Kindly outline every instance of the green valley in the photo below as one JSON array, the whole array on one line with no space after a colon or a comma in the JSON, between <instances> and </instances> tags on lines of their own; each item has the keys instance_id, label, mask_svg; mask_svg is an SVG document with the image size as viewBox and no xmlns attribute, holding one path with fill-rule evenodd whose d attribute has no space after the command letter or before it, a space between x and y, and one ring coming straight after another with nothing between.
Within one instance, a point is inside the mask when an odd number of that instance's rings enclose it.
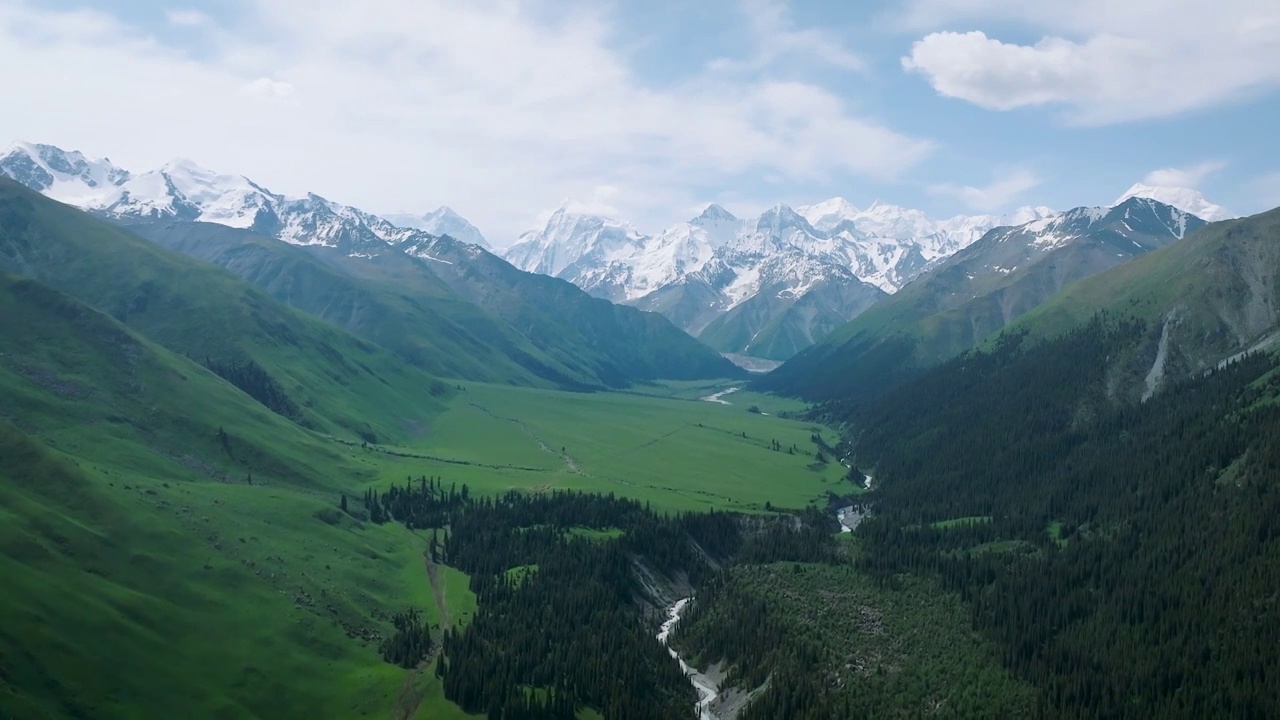
<instances>
[{"instance_id":1,"label":"green valley","mask_svg":"<svg viewBox=\"0 0 1280 720\"><path fill-rule=\"evenodd\" d=\"M0 470L5 528L0 538L6 583L0 597L8 621L1 635L0 713L15 717L178 715L193 717L384 717L395 708L419 717L463 716L443 695L429 668L410 672L382 662L377 651L393 613L412 606L425 612L437 641L444 626L464 626L477 610L466 576L442 564L428 570L424 532L370 523L357 506L363 492L429 475L484 496L518 488L536 495L574 488L633 497L665 511L718 508L760 512L765 508L825 504L825 493L851 491L838 462L816 462L813 433L835 437L819 426L749 412L741 406L630 394L585 394L469 383L447 385L448 393L428 394L430 414L394 445L330 435L279 415L205 368L136 334L112 318L32 281L5 277L0 299L0 384L5 398ZM591 538L595 531L583 527L568 536Z\"/></svg>"},{"instance_id":2,"label":"green valley","mask_svg":"<svg viewBox=\"0 0 1280 720\"><path fill-rule=\"evenodd\" d=\"M0 156L0 720L811 720L960 718L1227 720L1280 717L1280 209L1280 150L1266 124L1280 80L1280 14L1259 2L1108 5L913 1L882 7L773 0L651 9L643 3L248 3L0 2L0 75L6 80ZM112 137L113 161L64 146Z\"/></svg>"}]
</instances>

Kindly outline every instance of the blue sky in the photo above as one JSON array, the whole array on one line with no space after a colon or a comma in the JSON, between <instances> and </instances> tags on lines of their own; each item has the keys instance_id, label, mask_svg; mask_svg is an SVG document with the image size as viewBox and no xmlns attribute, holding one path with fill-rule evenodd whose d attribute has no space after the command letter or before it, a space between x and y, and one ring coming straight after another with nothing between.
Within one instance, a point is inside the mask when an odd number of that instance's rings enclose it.
<instances>
[{"instance_id":1,"label":"blue sky","mask_svg":"<svg viewBox=\"0 0 1280 720\"><path fill-rule=\"evenodd\" d=\"M1059 208L1108 203L1142 179L1197 187L1212 200L1242 215L1280 205L1280 4L1266 0L1219 0L1209 15L1193 0L1034 2L1007 0L911 0L877 3L750 0L573 2L569 0L462 0L433 2L321 0L231 0L193 5L163 1L0 0L0 70L7 96L0 137L53 143L141 171L182 155L220 172L239 173L286 195L311 191L376 212L454 207L503 246L568 198L582 209L620 216L651 232L692 215L710 201L745 215L780 201L795 205L839 195L862 207L876 199L916 207L936 216L1003 211L1028 203Z\"/></svg>"}]
</instances>

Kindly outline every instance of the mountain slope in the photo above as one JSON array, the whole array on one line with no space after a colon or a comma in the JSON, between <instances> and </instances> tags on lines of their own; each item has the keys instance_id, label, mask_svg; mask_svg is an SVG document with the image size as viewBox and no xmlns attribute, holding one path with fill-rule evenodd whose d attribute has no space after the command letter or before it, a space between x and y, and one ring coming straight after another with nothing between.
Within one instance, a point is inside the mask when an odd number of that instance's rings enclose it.
<instances>
[{"instance_id":1,"label":"mountain slope","mask_svg":"<svg viewBox=\"0 0 1280 720\"><path fill-rule=\"evenodd\" d=\"M337 511L341 491L354 497L380 474L365 456L284 419L202 366L157 345L110 317L39 283L0 272L0 530L0 666L0 717L122 720L141 717L272 718L328 716L339 706L352 716L387 712L400 690L405 673L379 658L376 645L360 640L394 632L388 617L425 595L420 541L403 530L362 523Z\"/></svg>"},{"instance_id":2,"label":"mountain slope","mask_svg":"<svg viewBox=\"0 0 1280 720\"><path fill-rule=\"evenodd\" d=\"M621 386L656 378L720 377L736 375L735 367L660 317L594 299L567 283L521 272L476 246L410 232L399 248L387 246L375 255L354 257L338 249L321 245L299 247L250 233L210 224L165 222L130 225L131 229L167 248L223 266L278 299L395 351L403 358L443 376L486 381L558 386L580 389Z\"/></svg>"},{"instance_id":3,"label":"mountain slope","mask_svg":"<svg viewBox=\"0 0 1280 720\"><path fill-rule=\"evenodd\" d=\"M321 246L300 247L249 232L207 223L161 222L126 224L127 229L167 249L223 267L282 302L334 324L393 351L405 361L441 376L493 382L588 384L592 379L565 367L556 368L519 334L453 293L446 284L420 262L391 251L372 258L351 258L345 253Z\"/></svg>"},{"instance_id":4,"label":"mountain slope","mask_svg":"<svg viewBox=\"0 0 1280 720\"><path fill-rule=\"evenodd\" d=\"M400 437L439 409L438 397L448 388L430 375L403 364L390 353L337 328L282 305L221 270L156 247L122 229L44 197L5 178L0 178L0 269L28 277L75 296L175 352L212 365L257 392L260 399L282 414L304 425L329 432L377 437Z\"/></svg>"},{"instance_id":5,"label":"mountain slope","mask_svg":"<svg viewBox=\"0 0 1280 720\"><path fill-rule=\"evenodd\" d=\"M732 363L714 353L660 315L594 298L567 281L518 270L502 259L478 247L442 236L406 239L397 247L409 255L431 261L438 274L460 295L517 328L528 328L530 342L558 361L574 367L583 366L609 386L622 386L635 379L691 379L742 376L741 371Z\"/></svg>"},{"instance_id":6,"label":"mountain slope","mask_svg":"<svg viewBox=\"0 0 1280 720\"><path fill-rule=\"evenodd\" d=\"M832 331L887 296L881 289L860 280L844 269L829 268L824 274L815 274L813 279L799 290L782 281L763 286L747 299L718 315L699 333L699 339L722 352L737 353L770 360L785 360L826 337Z\"/></svg>"},{"instance_id":7,"label":"mountain slope","mask_svg":"<svg viewBox=\"0 0 1280 720\"><path fill-rule=\"evenodd\" d=\"M997 228L929 271L896 294L884 300L757 383L761 388L819 398L875 394L923 369L975 346L1071 283L1173 242L1204 225L1203 221L1171 207L1147 199L1133 198L1112 209L1081 208L1012 228Z\"/></svg>"},{"instance_id":8,"label":"mountain slope","mask_svg":"<svg viewBox=\"0 0 1280 720\"><path fill-rule=\"evenodd\" d=\"M1256 355L1214 373L1181 380L1145 400L1116 392L1116 373L1136 358L1134 351L1145 339L1141 324L1121 315L1094 318L1044 342L1026 342L1024 333L1008 333L990 347L949 361L860 408L832 408L859 431L848 452L875 475L874 516L857 529L865 567L890 583L918 575L937 577L971 604L972 628L999 643L1006 667L1042 690L1036 716L1051 718L1109 717L1218 718L1277 716L1280 700L1260 678L1280 671L1273 643L1280 634L1280 610L1274 601L1280 546L1280 482L1280 367L1275 356ZM1181 243L1132 261L1146 265L1155 255L1174 255ZM1217 223L1191 239L1214 233Z\"/></svg>"},{"instance_id":9,"label":"mountain slope","mask_svg":"<svg viewBox=\"0 0 1280 720\"><path fill-rule=\"evenodd\" d=\"M1130 380L1134 390L1149 394L1169 379L1190 376L1243 352L1271 348L1280 338L1280 208L1245 218L1215 223L1170 246L1073 285L1024 317L1010 329L1028 332L1033 337L1051 337L1082 324L1097 313L1142 319L1149 327L1144 339L1147 367L1143 377Z\"/></svg>"}]
</instances>

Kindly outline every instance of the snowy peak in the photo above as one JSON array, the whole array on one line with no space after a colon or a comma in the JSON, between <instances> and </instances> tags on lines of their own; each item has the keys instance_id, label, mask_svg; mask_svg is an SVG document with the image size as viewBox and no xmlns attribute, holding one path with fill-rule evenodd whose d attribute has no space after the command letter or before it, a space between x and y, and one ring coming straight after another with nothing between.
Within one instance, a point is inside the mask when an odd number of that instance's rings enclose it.
<instances>
[{"instance_id":1,"label":"snowy peak","mask_svg":"<svg viewBox=\"0 0 1280 720\"><path fill-rule=\"evenodd\" d=\"M726 222L738 222L738 218L720 205L713 203L706 207L700 215L689 222L695 224L703 226L713 223Z\"/></svg>"},{"instance_id":2,"label":"snowy peak","mask_svg":"<svg viewBox=\"0 0 1280 720\"><path fill-rule=\"evenodd\" d=\"M779 237L792 232L801 232L811 236L817 236L817 232L804 217L788 206L781 203L766 211L756 220L755 227L757 232Z\"/></svg>"},{"instance_id":3,"label":"snowy peak","mask_svg":"<svg viewBox=\"0 0 1280 720\"><path fill-rule=\"evenodd\" d=\"M830 232L834 230L846 221L851 222L855 220L860 211L842 197L836 197L819 203L799 207L795 210L808 221L813 228L825 232Z\"/></svg>"},{"instance_id":4,"label":"snowy peak","mask_svg":"<svg viewBox=\"0 0 1280 720\"><path fill-rule=\"evenodd\" d=\"M0 152L0 173L57 200L77 205L98 202L112 194L116 187L131 178L129 173L115 166L107 159L95 160L75 151L65 151L50 145L22 142L15 142Z\"/></svg>"},{"instance_id":5,"label":"snowy peak","mask_svg":"<svg viewBox=\"0 0 1280 720\"><path fill-rule=\"evenodd\" d=\"M121 184L116 194L106 200L104 209L115 214L146 218L168 218L216 223L244 229L259 228L274 221L274 207L279 199L243 176L218 174L190 160L181 158L170 161L159 169L138 175Z\"/></svg>"},{"instance_id":6,"label":"snowy peak","mask_svg":"<svg viewBox=\"0 0 1280 720\"><path fill-rule=\"evenodd\" d=\"M397 213L386 215L385 219L401 227L417 229L433 235L448 235L457 240L487 249L491 247L479 229L446 205L437 209L424 215L415 215L407 213Z\"/></svg>"},{"instance_id":7,"label":"snowy peak","mask_svg":"<svg viewBox=\"0 0 1280 720\"><path fill-rule=\"evenodd\" d=\"M1115 208L1131 198L1145 198L1157 201L1210 222L1228 219L1236 216L1220 206L1209 201L1199 191L1189 188L1158 186L1136 183L1110 205Z\"/></svg>"},{"instance_id":8,"label":"snowy peak","mask_svg":"<svg viewBox=\"0 0 1280 720\"><path fill-rule=\"evenodd\" d=\"M647 238L627 223L602 216L576 212L573 203L566 203L554 212L541 230L526 232L504 252L504 258L520 269L560 277L570 266L592 271L598 276L613 262L621 258L634 255L641 250Z\"/></svg>"},{"instance_id":9,"label":"snowy peak","mask_svg":"<svg viewBox=\"0 0 1280 720\"><path fill-rule=\"evenodd\" d=\"M543 230L526 233L503 256L521 269L555 275L609 300L641 303L644 298L668 286L705 282L715 276L715 291L727 294L711 305L729 309L762 288L783 286L787 297L797 298L826 279L851 277L892 294L926 268L978 240L995 226L1020 224L1054 214L1047 208L1022 208L1006 216L962 216L939 222L916 210L877 201L863 211L838 197L795 209L779 203L755 218L741 220L719 205L709 205L697 218L671 227L652 237L637 234L630 226L595 216L578 215L568 205L555 212ZM610 227L619 238L607 243Z\"/></svg>"},{"instance_id":10,"label":"snowy peak","mask_svg":"<svg viewBox=\"0 0 1280 720\"><path fill-rule=\"evenodd\" d=\"M419 228L401 226L387 219L311 194L291 198L272 192L241 175L220 174L185 158L174 159L157 169L134 175L103 160L91 160L80 153L20 141L0 152L0 173L52 198L86 209L134 219L168 219L206 222L247 229L297 245L321 245L368 257L386 251L387 246L424 234ZM478 231L450 209L442 208L418 219L418 223L470 242L484 243ZM473 236L466 237L468 227Z\"/></svg>"},{"instance_id":11,"label":"snowy peak","mask_svg":"<svg viewBox=\"0 0 1280 720\"><path fill-rule=\"evenodd\" d=\"M1111 208L1105 220L1117 226L1121 234L1128 235L1139 233L1157 236L1168 235L1178 239L1206 224L1206 219L1174 206L1151 198L1135 196Z\"/></svg>"},{"instance_id":12,"label":"snowy peak","mask_svg":"<svg viewBox=\"0 0 1280 720\"><path fill-rule=\"evenodd\" d=\"M1002 227L988 234L971 248L978 254L998 245L1009 245L1034 253L1045 253L1082 241L1092 241L1105 237L1126 239L1119 246L1125 255L1150 250L1181 238L1205 224L1203 219L1151 198L1132 197L1113 207L1078 207L1062 213L1048 215L1021 225Z\"/></svg>"}]
</instances>

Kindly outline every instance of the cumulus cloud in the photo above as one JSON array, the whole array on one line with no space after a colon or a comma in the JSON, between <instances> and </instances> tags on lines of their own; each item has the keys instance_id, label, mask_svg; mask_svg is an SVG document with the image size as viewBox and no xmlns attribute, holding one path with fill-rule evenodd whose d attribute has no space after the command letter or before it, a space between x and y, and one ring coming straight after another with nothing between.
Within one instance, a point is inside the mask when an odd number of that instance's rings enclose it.
<instances>
[{"instance_id":1,"label":"cumulus cloud","mask_svg":"<svg viewBox=\"0 0 1280 720\"><path fill-rule=\"evenodd\" d=\"M1226 162L1219 160L1212 160L1199 163L1195 165L1183 168L1164 168L1151 171L1143 178L1143 183L1149 185L1188 188L1196 188L1204 179L1226 167Z\"/></svg>"},{"instance_id":2,"label":"cumulus cloud","mask_svg":"<svg viewBox=\"0 0 1280 720\"><path fill-rule=\"evenodd\" d=\"M1232 101L1252 93L1280 86L1280 4L1269 0L1220 0L1210 10L1195 0L1133 0L1123 3L1095 0L1065 3L959 0L916 0L909 2L902 22L917 30L935 29L913 44L910 53L901 60L905 70L923 75L938 93L994 110L1050 105L1065 107L1071 122L1095 125L1166 116ZM954 24L986 21L1021 27L1042 36L1034 43L1008 42L979 31L955 32Z\"/></svg>"},{"instance_id":3,"label":"cumulus cloud","mask_svg":"<svg viewBox=\"0 0 1280 720\"><path fill-rule=\"evenodd\" d=\"M218 171L243 173L280 193L312 191L375 211L448 205L474 220L495 242L514 237L564 196L591 197L596 185L620 188L609 205L641 224L660 227L712 187L732 187L745 178L776 176L789 182L900 178L931 152L932 145L856 112L836 93L804 78L782 82L751 73L707 73L656 84L640 76L616 41L619 29L607 3L569 6L553 19L535 13L546 5L515 0L368 0L245 0L243 16L221 18L197 54L102 11L65 12L21 0L0 0L0 74L9 102L0 118L0 137L51 141L142 170L182 154Z\"/></svg>"},{"instance_id":4,"label":"cumulus cloud","mask_svg":"<svg viewBox=\"0 0 1280 720\"><path fill-rule=\"evenodd\" d=\"M1041 180L1031 171L1024 169L1014 169L982 187L969 185L937 184L929 186L929 191L936 195L955 198L965 204L968 208L981 212L994 212L1007 207L1013 200L1027 191L1041 184Z\"/></svg>"}]
</instances>

